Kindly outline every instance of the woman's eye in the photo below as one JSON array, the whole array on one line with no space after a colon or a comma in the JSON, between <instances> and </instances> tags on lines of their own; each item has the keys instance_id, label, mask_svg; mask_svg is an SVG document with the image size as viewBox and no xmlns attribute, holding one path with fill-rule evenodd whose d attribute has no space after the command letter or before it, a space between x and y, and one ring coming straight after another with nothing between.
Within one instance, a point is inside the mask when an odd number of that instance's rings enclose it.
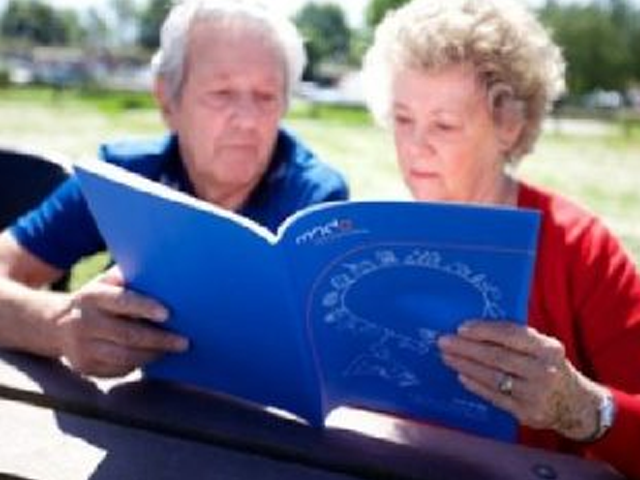
<instances>
[{"instance_id":1,"label":"woman's eye","mask_svg":"<svg viewBox=\"0 0 640 480\"><path fill-rule=\"evenodd\" d=\"M209 93L210 96L220 98L227 98L231 96L231 91L226 89L222 89L218 90L214 90L210 92Z\"/></svg>"},{"instance_id":2,"label":"woman's eye","mask_svg":"<svg viewBox=\"0 0 640 480\"><path fill-rule=\"evenodd\" d=\"M411 118L405 115L394 115L393 119L395 124L400 126L404 126L408 125L412 122Z\"/></svg>"}]
</instances>

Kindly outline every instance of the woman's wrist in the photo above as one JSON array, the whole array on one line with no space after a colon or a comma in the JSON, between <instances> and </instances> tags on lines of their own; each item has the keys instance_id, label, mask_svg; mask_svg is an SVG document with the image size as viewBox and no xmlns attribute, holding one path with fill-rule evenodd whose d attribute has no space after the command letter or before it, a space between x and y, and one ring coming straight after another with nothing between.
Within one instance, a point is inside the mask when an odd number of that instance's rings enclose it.
<instances>
[{"instance_id":1,"label":"woman's wrist","mask_svg":"<svg viewBox=\"0 0 640 480\"><path fill-rule=\"evenodd\" d=\"M593 442L604 436L611 426L615 415L615 405L611 392L605 387L590 379L577 370L570 363L566 362L563 376L564 380L556 406L555 420L553 429L562 436L577 442Z\"/></svg>"},{"instance_id":2,"label":"woman's wrist","mask_svg":"<svg viewBox=\"0 0 640 480\"><path fill-rule=\"evenodd\" d=\"M613 425L615 419L616 409L615 399L611 392L603 388L603 392L601 392L595 415L596 419L595 426L592 432L585 437L577 439L576 440L583 443L591 443L603 438Z\"/></svg>"},{"instance_id":3,"label":"woman's wrist","mask_svg":"<svg viewBox=\"0 0 640 480\"><path fill-rule=\"evenodd\" d=\"M572 367L570 367L574 374L574 380L568 383L570 393L565 399L568 403L563 410L567 416L560 416L556 430L564 436L572 440L583 443L590 443L598 440L603 437L612 426L615 415L615 401L609 389L591 380L583 375Z\"/></svg>"}]
</instances>

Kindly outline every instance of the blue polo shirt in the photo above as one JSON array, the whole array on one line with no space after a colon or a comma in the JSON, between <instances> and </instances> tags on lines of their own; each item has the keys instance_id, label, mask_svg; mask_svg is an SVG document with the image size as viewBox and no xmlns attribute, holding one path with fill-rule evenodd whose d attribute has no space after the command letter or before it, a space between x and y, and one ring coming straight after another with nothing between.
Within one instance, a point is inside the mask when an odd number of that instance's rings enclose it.
<instances>
[{"instance_id":1,"label":"blue polo shirt","mask_svg":"<svg viewBox=\"0 0 640 480\"><path fill-rule=\"evenodd\" d=\"M283 220L298 210L320 202L347 199L348 189L344 179L337 171L321 161L289 132L282 130L278 133L277 142L269 169L240 212L274 232ZM80 258L105 250L105 245L83 197L77 179L73 176L56 190L38 207L18 219L10 230L20 245L45 262L63 270L69 270ZM117 142L101 146L100 155L103 160L116 164L151 179L188 193L193 193L180 156L177 136L169 135L155 140Z\"/></svg>"}]
</instances>

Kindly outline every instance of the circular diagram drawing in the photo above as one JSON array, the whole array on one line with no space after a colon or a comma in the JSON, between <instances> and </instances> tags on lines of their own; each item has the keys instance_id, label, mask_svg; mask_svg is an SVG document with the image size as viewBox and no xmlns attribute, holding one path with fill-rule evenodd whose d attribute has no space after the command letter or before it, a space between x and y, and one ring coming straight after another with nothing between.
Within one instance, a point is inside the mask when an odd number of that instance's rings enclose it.
<instances>
[{"instance_id":1,"label":"circular diagram drawing","mask_svg":"<svg viewBox=\"0 0 640 480\"><path fill-rule=\"evenodd\" d=\"M348 391L360 391L362 396L368 397L371 391L384 391L388 395L404 394L417 403L429 403L431 408L476 410L473 399L459 399L458 404L450 399L421 398L425 384L457 382L454 375L442 366L435 343L441 334L454 331L462 320L473 318L501 319L505 317L501 303L501 291L492 283L488 274L474 267L474 253L470 251L430 247L413 244L376 244L349 252L335 261L317 278L308 302L307 319L310 324L317 361L326 383Z\"/></svg>"}]
</instances>

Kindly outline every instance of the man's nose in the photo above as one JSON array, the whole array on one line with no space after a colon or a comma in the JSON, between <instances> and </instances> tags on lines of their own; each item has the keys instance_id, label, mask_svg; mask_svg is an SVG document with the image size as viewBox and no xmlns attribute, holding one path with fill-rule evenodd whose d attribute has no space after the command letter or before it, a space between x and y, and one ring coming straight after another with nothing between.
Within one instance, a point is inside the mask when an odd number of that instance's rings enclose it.
<instances>
[{"instance_id":1,"label":"man's nose","mask_svg":"<svg viewBox=\"0 0 640 480\"><path fill-rule=\"evenodd\" d=\"M237 96L234 103L233 113L233 117L236 122L240 122L243 124L249 124L257 122L261 116L260 107L256 99L250 94L243 94Z\"/></svg>"}]
</instances>

